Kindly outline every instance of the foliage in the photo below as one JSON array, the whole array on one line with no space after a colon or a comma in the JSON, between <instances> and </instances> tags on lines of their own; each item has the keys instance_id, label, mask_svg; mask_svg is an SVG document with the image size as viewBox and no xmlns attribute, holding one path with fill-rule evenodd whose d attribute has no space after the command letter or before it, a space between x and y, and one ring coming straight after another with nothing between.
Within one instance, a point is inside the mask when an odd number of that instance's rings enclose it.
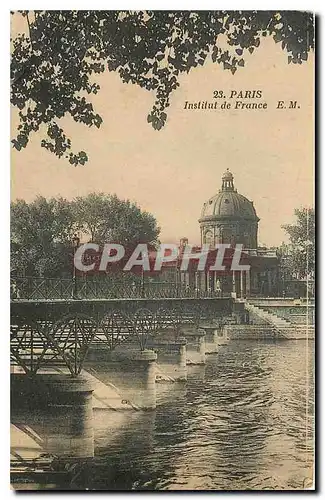
<instances>
[{"instance_id":1,"label":"foliage","mask_svg":"<svg viewBox=\"0 0 325 500\"><path fill-rule=\"evenodd\" d=\"M155 243L160 232L155 219L152 215L140 209L136 204L132 203L128 200L121 200L115 195L106 195L102 193L92 193L85 197L77 197L73 204L74 219L79 230L85 234L90 241L102 244L109 242L120 243L124 245L132 245L140 242L147 243Z\"/></svg>"},{"instance_id":2,"label":"foliage","mask_svg":"<svg viewBox=\"0 0 325 500\"><path fill-rule=\"evenodd\" d=\"M129 201L121 200L114 196L93 193L85 197L79 197L71 202L61 198L47 200L43 197L39 197L29 204L23 200L17 200L11 204L11 269L14 274L22 275L56 277L54 276L72 275L73 257L72 239L76 231L82 231L85 241L89 240L101 244L108 242L134 243L141 242L155 243L160 230L157 226L156 221L152 215L140 209Z\"/></svg>"},{"instance_id":3,"label":"foliage","mask_svg":"<svg viewBox=\"0 0 325 500\"><path fill-rule=\"evenodd\" d=\"M73 234L74 228L69 202L61 198L47 200L43 197L37 197L31 204L19 199L11 204L11 268L16 274L56 276L59 272L70 271L72 259L70 242Z\"/></svg>"},{"instance_id":4,"label":"foliage","mask_svg":"<svg viewBox=\"0 0 325 500\"><path fill-rule=\"evenodd\" d=\"M171 93L179 86L179 75L203 64L210 59L232 73L245 65L245 56L259 48L261 36L271 36L288 54L288 63L300 64L308 59L308 53L314 46L314 26L312 13L293 11L172 11L19 11L26 19L28 35L21 33L12 40L11 77L11 103L19 109L20 122L17 136L12 142L17 151L26 147L33 132L37 132L43 126L41 146L58 156L67 158L72 165L85 164L88 158L84 150L73 154L70 141L59 124L60 119L69 114L74 121L99 128L103 119L95 110L87 95L96 94L100 89L95 76L107 70L117 72L124 83L130 82L155 93L155 102L147 118L155 130L159 130L165 125Z\"/></svg>"},{"instance_id":5,"label":"foliage","mask_svg":"<svg viewBox=\"0 0 325 500\"><path fill-rule=\"evenodd\" d=\"M313 276L315 268L315 214L314 209L311 208L295 209L296 223L291 225L284 225L283 227L289 236L290 240L290 245L282 255L282 259L285 263L288 274L300 279L306 278L307 274L307 269L309 275Z\"/></svg>"}]
</instances>

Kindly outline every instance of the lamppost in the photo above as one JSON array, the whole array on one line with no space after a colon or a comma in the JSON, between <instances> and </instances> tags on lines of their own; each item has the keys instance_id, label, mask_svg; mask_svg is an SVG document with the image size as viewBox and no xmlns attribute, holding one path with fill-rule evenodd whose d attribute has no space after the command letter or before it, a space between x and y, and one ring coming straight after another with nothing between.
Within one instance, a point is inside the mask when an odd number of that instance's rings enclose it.
<instances>
[{"instance_id":1,"label":"lamppost","mask_svg":"<svg viewBox=\"0 0 325 500\"><path fill-rule=\"evenodd\" d=\"M280 268L282 283L282 297L285 298L286 296L286 286L287 270L289 258L289 253L287 248L285 247L282 251L281 255L280 256Z\"/></svg>"},{"instance_id":2,"label":"lamppost","mask_svg":"<svg viewBox=\"0 0 325 500\"><path fill-rule=\"evenodd\" d=\"M76 252L79 246L80 240L80 238L75 234L72 239L73 253L73 268L72 287L72 299L77 299L77 280L76 275L75 256Z\"/></svg>"},{"instance_id":3,"label":"lamppost","mask_svg":"<svg viewBox=\"0 0 325 500\"><path fill-rule=\"evenodd\" d=\"M286 296L286 272L284 266L282 269L282 295L284 299Z\"/></svg>"},{"instance_id":4,"label":"lamppost","mask_svg":"<svg viewBox=\"0 0 325 500\"><path fill-rule=\"evenodd\" d=\"M307 306L308 308L309 298L309 280L310 272L309 259L310 257L309 250L313 245L312 241L308 240L307 239L304 243L305 245L306 251L305 249L306 255L306 298Z\"/></svg>"},{"instance_id":5,"label":"lamppost","mask_svg":"<svg viewBox=\"0 0 325 500\"><path fill-rule=\"evenodd\" d=\"M313 245L312 241L307 239L302 242L298 247L298 248L303 255L306 259L306 267L305 271L306 279L306 299L307 305L308 307L309 295L309 287L310 267L309 262L310 254L310 250Z\"/></svg>"},{"instance_id":6,"label":"lamppost","mask_svg":"<svg viewBox=\"0 0 325 500\"><path fill-rule=\"evenodd\" d=\"M141 275L141 298L144 298L145 296L145 281L144 270L142 266Z\"/></svg>"},{"instance_id":7,"label":"lamppost","mask_svg":"<svg viewBox=\"0 0 325 500\"><path fill-rule=\"evenodd\" d=\"M176 296L178 299L179 295L181 282L180 267L180 247L179 247L176 261L176 265L175 272L176 270L175 279L175 290Z\"/></svg>"}]
</instances>

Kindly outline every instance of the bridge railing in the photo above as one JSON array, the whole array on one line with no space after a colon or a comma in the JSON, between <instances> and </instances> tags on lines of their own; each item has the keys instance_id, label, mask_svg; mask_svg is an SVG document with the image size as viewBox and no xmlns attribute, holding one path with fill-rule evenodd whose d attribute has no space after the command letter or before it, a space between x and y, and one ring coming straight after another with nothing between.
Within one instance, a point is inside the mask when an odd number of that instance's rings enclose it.
<instances>
[{"instance_id":1,"label":"bridge railing","mask_svg":"<svg viewBox=\"0 0 325 500\"><path fill-rule=\"evenodd\" d=\"M102 280L93 280L77 277L75 284L72 279L66 278L15 277L11 277L10 294L12 300L47 300L64 299L68 300L72 298L87 299L134 298L194 298L217 297L218 293L211 290L207 291L169 282L156 281L158 282L128 283L120 281Z\"/></svg>"}]
</instances>

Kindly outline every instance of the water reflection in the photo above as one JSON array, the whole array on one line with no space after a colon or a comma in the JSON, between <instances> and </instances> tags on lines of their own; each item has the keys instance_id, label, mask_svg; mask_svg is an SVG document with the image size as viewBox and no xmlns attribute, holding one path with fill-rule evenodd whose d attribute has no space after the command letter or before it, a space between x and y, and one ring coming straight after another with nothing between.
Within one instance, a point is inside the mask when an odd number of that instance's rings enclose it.
<instances>
[{"instance_id":1,"label":"water reflection","mask_svg":"<svg viewBox=\"0 0 325 500\"><path fill-rule=\"evenodd\" d=\"M219 353L208 357L206 367L190 367L187 384L170 384L157 386L158 406L156 412L95 412L95 457L75 484L75 488L129 490L177 490L200 489L223 490L256 489L302 489L310 470L313 460L313 396L314 390L313 365L313 346L310 341L307 351L305 342L262 343L233 341L220 349Z\"/></svg>"}]
</instances>

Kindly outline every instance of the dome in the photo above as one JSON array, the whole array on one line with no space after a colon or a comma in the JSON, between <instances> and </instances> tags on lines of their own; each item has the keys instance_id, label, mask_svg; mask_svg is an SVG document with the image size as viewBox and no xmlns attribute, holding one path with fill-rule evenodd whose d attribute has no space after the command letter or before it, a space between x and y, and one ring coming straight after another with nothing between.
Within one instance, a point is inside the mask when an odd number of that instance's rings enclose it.
<instances>
[{"instance_id":1,"label":"dome","mask_svg":"<svg viewBox=\"0 0 325 500\"><path fill-rule=\"evenodd\" d=\"M222 189L215 195L205 202L202 209L200 222L205 219L215 220L218 219L234 219L238 220L242 219L247 220L258 221L258 219L253 203L244 196L238 193L234 187L232 174L228 168L222 177Z\"/></svg>"},{"instance_id":2,"label":"dome","mask_svg":"<svg viewBox=\"0 0 325 500\"><path fill-rule=\"evenodd\" d=\"M225 217L240 218L256 220L257 216L252 202L242 195L236 192L229 192L221 191L205 203L204 203L201 215L201 218L214 218Z\"/></svg>"}]
</instances>

